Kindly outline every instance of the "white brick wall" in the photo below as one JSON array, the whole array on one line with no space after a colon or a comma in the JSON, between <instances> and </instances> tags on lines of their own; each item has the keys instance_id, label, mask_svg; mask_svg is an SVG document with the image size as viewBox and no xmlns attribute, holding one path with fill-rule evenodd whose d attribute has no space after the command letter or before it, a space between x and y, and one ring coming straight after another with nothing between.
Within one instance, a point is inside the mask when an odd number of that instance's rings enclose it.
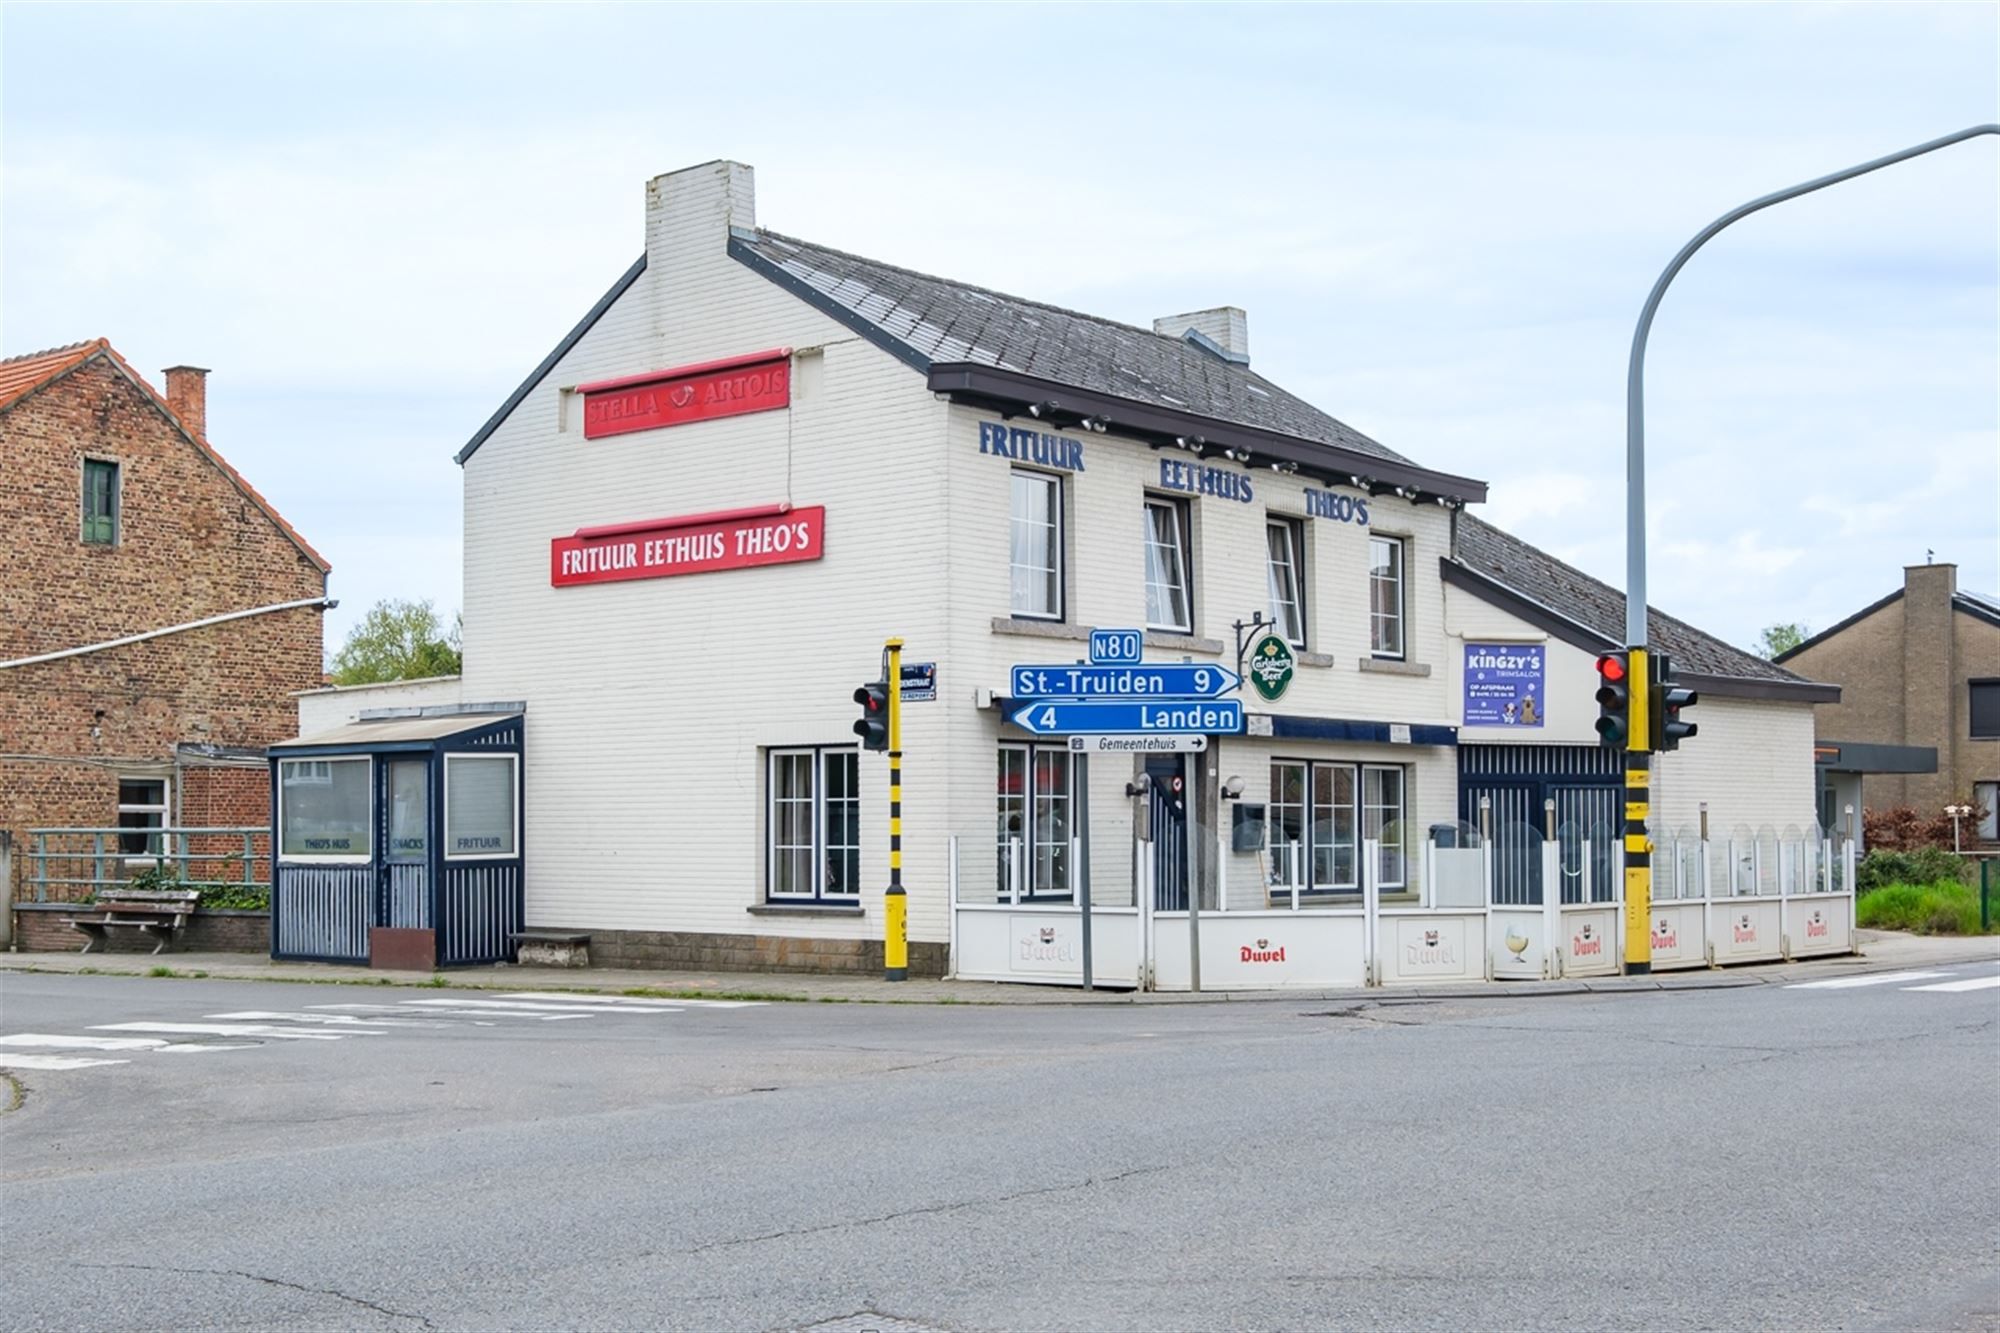
<instances>
[{"instance_id":1,"label":"white brick wall","mask_svg":"<svg viewBox=\"0 0 2000 1333\"><path fill-rule=\"evenodd\" d=\"M449 676L414 680L403 680L364 685L332 687L298 694L299 734L305 736L339 727L357 721L361 711L459 703L461 677Z\"/></svg>"}]
</instances>

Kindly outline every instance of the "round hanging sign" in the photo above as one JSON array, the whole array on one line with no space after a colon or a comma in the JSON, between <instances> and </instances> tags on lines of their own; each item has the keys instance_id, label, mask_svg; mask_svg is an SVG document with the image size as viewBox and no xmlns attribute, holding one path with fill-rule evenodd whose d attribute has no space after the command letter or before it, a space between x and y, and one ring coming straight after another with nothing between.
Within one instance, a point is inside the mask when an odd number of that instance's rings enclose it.
<instances>
[{"instance_id":1,"label":"round hanging sign","mask_svg":"<svg viewBox=\"0 0 2000 1333\"><path fill-rule=\"evenodd\" d=\"M1248 666L1248 673L1255 689L1266 701L1274 701L1282 695L1292 679L1295 666L1295 655L1291 646L1281 637L1275 634L1266 634L1254 644Z\"/></svg>"}]
</instances>

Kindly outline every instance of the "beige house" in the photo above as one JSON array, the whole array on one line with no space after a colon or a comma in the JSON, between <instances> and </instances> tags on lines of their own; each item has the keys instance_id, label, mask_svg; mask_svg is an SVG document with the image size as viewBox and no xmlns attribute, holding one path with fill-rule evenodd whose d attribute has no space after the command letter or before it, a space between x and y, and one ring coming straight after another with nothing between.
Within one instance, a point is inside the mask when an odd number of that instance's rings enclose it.
<instances>
[{"instance_id":1,"label":"beige house","mask_svg":"<svg viewBox=\"0 0 2000 1333\"><path fill-rule=\"evenodd\" d=\"M1842 686L1841 699L1818 706L1816 723L1824 792L1854 786L1867 807L1910 805L1927 812L1970 798L1984 809L1975 833L1986 842L2000 841L1995 812L2000 810L2000 598L1958 589L1954 564L1907 566L1903 586L1775 659L1793 671Z\"/></svg>"}]
</instances>

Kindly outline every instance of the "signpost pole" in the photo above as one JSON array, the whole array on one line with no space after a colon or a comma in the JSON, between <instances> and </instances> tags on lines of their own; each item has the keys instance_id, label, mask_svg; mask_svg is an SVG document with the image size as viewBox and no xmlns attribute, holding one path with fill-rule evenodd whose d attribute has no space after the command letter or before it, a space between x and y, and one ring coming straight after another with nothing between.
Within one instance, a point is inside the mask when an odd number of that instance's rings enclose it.
<instances>
[{"instance_id":1,"label":"signpost pole","mask_svg":"<svg viewBox=\"0 0 2000 1333\"><path fill-rule=\"evenodd\" d=\"M885 894L885 914L884 976L887 981L907 981L907 898L902 882L901 760L902 756L900 731L902 639L892 638L886 641L887 667L886 671L889 780L889 848L890 882Z\"/></svg>"}]
</instances>

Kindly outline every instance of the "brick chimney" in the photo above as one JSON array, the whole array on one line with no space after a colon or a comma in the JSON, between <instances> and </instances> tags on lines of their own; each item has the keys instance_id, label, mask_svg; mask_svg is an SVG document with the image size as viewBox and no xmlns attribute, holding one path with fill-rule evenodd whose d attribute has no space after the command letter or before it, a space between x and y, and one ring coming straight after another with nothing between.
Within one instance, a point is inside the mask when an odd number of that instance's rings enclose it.
<instances>
[{"instance_id":1,"label":"brick chimney","mask_svg":"<svg viewBox=\"0 0 2000 1333\"><path fill-rule=\"evenodd\" d=\"M200 438L205 438L205 382L209 369L185 365L167 368L163 373L166 385L166 399L169 408L189 432Z\"/></svg>"},{"instance_id":2,"label":"brick chimney","mask_svg":"<svg viewBox=\"0 0 2000 1333\"><path fill-rule=\"evenodd\" d=\"M1248 366L1250 360L1247 330L1247 313L1241 308L1227 306L1158 318L1153 322L1154 331L1161 336L1192 341L1218 357L1233 364Z\"/></svg>"}]
</instances>

